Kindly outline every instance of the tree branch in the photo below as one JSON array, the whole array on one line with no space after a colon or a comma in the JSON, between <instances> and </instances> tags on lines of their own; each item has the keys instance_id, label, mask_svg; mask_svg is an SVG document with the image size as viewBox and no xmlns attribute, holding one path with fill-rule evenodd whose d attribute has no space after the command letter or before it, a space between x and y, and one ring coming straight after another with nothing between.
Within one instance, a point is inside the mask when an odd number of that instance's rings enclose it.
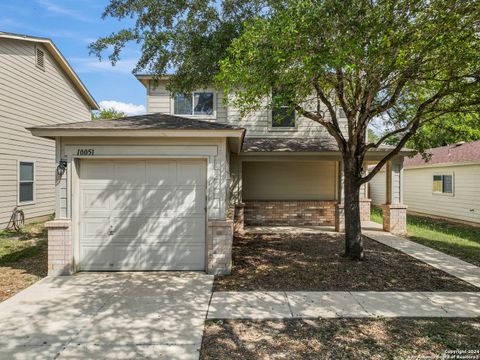
<instances>
[{"instance_id":1,"label":"tree branch","mask_svg":"<svg viewBox=\"0 0 480 360\"><path fill-rule=\"evenodd\" d=\"M365 176L360 179L360 184L368 182L375 176L386 163L399 153L409 139L413 136L420 125L420 121L423 114L427 107L434 103L438 102L441 98L445 96L445 91L439 91L433 96L429 99L422 103L419 107L415 116L415 118L412 122L408 123L411 124L410 130L406 133L393 150L392 150L382 159L381 159L368 175Z\"/></svg>"}]
</instances>

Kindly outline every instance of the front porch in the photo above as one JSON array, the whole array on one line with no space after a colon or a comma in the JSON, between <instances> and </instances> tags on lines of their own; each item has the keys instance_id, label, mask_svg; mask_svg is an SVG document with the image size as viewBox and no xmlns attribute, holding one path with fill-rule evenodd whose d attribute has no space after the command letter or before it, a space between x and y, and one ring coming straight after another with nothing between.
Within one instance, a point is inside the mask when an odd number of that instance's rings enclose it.
<instances>
[{"instance_id":1,"label":"front porch","mask_svg":"<svg viewBox=\"0 0 480 360\"><path fill-rule=\"evenodd\" d=\"M235 230L240 233L246 228L283 227L293 227L310 231L318 227L332 229L338 232L344 232L344 176L341 155L331 144L315 143L314 139L259 139L246 139L240 154L231 157L230 170L230 194L234 209ZM383 206L384 218L383 230L403 235L406 231L406 208L403 204L403 156L397 156L387 164L386 188L387 200ZM371 202L368 192L368 184L364 184L360 190L360 206L361 222L369 223ZM385 155L385 150L373 152L368 156L364 169L375 163Z\"/></svg>"},{"instance_id":2,"label":"front porch","mask_svg":"<svg viewBox=\"0 0 480 360\"><path fill-rule=\"evenodd\" d=\"M337 233L335 226L330 226L324 225L326 226L250 226L244 227L245 234L273 234L271 233L280 234L312 234L333 233ZM362 221L362 231L382 231L383 229L382 225L375 222L369 221Z\"/></svg>"}]
</instances>

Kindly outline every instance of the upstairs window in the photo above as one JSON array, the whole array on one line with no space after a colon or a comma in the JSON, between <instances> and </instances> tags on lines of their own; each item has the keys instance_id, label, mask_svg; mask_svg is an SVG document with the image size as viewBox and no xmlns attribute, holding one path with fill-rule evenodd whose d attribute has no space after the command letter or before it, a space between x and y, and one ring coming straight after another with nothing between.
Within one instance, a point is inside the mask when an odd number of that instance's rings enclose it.
<instances>
[{"instance_id":1,"label":"upstairs window","mask_svg":"<svg viewBox=\"0 0 480 360\"><path fill-rule=\"evenodd\" d=\"M21 203L28 202L32 202L34 199L34 162L19 162L19 202Z\"/></svg>"},{"instance_id":2,"label":"upstairs window","mask_svg":"<svg viewBox=\"0 0 480 360\"><path fill-rule=\"evenodd\" d=\"M453 194L453 175L449 174L450 175L433 175L433 191L434 193L445 194Z\"/></svg>"},{"instance_id":3,"label":"upstairs window","mask_svg":"<svg viewBox=\"0 0 480 360\"><path fill-rule=\"evenodd\" d=\"M214 115L214 96L213 92L195 92L191 95L175 94L174 97L174 114L179 115L209 116Z\"/></svg>"},{"instance_id":4,"label":"upstairs window","mask_svg":"<svg viewBox=\"0 0 480 360\"><path fill-rule=\"evenodd\" d=\"M272 128L295 128L296 125L295 120L295 111L290 109L288 106L277 106L272 109L272 125L271 123ZM277 96L274 92L273 97Z\"/></svg>"}]
</instances>

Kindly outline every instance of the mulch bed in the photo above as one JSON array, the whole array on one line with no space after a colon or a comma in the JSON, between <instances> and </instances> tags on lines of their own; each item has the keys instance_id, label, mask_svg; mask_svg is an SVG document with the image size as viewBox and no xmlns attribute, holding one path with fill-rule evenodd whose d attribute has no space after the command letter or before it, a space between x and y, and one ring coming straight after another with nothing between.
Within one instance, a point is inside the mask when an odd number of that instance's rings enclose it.
<instances>
[{"instance_id":1,"label":"mulch bed","mask_svg":"<svg viewBox=\"0 0 480 360\"><path fill-rule=\"evenodd\" d=\"M480 319L397 319L297 319L262 321L244 320L210 321L206 323L200 358L204 360L217 359L400 359L441 358L450 351L456 351L461 356L460 350L480 351ZM453 359L458 357L444 357ZM473 354L479 356L478 352Z\"/></svg>"},{"instance_id":2,"label":"mulch bed","mask_svg":"<svg viewBox=\"0 0 480 360\"><path fill-rule=\"evenodd\" d=\"M339 234L250 234L235 237L233 245L233 267L231 275L215 277L214 291L324 291L480 291L476 287L432 267L396 250L366 238L364 242L365 254L365 261L352 261L341 256L344 248L344 237Z\"/></svg>"}]
</instances>

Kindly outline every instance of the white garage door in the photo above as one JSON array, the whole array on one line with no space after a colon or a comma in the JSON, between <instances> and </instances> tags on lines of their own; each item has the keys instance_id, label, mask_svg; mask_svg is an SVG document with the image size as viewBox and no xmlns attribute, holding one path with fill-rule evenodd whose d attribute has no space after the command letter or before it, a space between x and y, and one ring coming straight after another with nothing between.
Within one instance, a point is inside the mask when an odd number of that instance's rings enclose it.
<instances>
[{"instance_id":1,"label":"white garage door","mask_svg":"<svg viewBox=\"0 0 480 360\"><path fill-rule=\"evenodd\" d=\"M82 160L80 168L80 269L85 270L205 270L205 209L206 163L195 160Z\"/></svg>"}]
</instances>

